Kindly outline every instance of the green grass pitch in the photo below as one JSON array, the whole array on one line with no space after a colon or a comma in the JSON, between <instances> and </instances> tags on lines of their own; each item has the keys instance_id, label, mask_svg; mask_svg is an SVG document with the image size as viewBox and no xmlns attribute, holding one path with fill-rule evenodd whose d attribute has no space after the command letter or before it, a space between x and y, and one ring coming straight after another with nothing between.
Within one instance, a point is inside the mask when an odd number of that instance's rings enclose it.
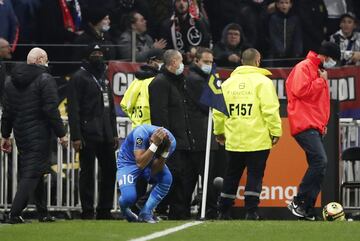
<instances>
[{"instance_id":1,"label":"green grass pitch","mask_svg":"<svg viewBox=\"0 0 360 241\"><path fill-rule=\"evenodd\" d=\"M360 222L356 221L352 222L321 222L293 221L206 221L206 222L156 239L154 240L187 241L216 241L243 240L260 241L258 240L275 241L334 241L360 241ZM0 224L0 240L5 241L117 241L128 240L140 237L187 223L183 221L162 221L157 224L133 223L128 223L124 221L89 221L75 220L73 221L58 221L54 223L38 223L37 221L27 224L14 225Z\"/></svg>"}]
</instances>

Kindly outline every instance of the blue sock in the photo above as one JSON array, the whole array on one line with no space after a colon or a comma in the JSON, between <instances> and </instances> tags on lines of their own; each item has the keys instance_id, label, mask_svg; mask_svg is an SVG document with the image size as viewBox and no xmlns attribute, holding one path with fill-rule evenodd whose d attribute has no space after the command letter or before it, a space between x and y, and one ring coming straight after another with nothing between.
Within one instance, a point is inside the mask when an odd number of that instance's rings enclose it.
<instances>
[{"instance_id":1,"label":"blue sock","mask_svg":"<svg viewBox=\"0 0 360 241\"><path fill-rule=\"evenodd\" d=\"M152 212L166 195L167 195L171 186L172 180L172 176L170 172L166 169L167 170L160 174L161 176L159 183L157 183L151 192L149 197L145 205L141 211L141 213L151 214Z\"/></svg>"}]
</instances>

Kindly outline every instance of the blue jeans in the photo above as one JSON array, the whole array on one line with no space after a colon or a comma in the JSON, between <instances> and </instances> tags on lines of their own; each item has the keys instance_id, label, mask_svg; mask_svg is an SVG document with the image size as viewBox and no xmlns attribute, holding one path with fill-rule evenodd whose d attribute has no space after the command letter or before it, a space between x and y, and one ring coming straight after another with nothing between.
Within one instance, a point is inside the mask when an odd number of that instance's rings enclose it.
<instances>
[{"instance_id":1,"label":"blue jeans","mask_svg":"<svg viewBox=\"0 0 360 241\"><path fill-rule=\"evenodd\" d=\"M298 143L305 152L308 164L308 168L303 177L302 181L299 186L297 197L296 196L297 201L303 202L306 209L313 208L315 204L318 195L321 189L321 184L325 175L327 166L327 158L325 150L322 141L322 136L317 130L313 129L309 129L296 135L295 138Z\"/></svg>"}]
</instances>

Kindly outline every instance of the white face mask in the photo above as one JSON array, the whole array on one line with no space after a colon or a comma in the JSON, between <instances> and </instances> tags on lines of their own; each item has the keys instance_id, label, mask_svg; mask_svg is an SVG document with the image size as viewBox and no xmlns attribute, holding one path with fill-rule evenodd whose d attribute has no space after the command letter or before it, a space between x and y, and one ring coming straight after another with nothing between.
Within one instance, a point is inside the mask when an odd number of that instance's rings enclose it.
<instances>
[{"instance_id":1,"label":"white face mask","mask_svg":"<svg viewBox=\"0 0 360 241\"><path fill-rule=\"evenodd\" d=\"M163 63L159 63L158 65L158 69L160 72L162 65L163 67Z\"/></svg>"},{"instance_id":2,"label":"white face mask","mask_svg":"<svg viewBox=\"0 0 360 241\"><path fill-rule=\"evenodd\" d=\"M175 75L179 75L183 73L184 68L184 64L182 63L181 62L179 66L176 70Z\"/></svg>"},{"instance_id":3,"label":"white face mask","mask_svg":"<svg viewBox=\"0 0 360 241\"><path fill-rule=\"evenodd\" d=\"M103 25L102 27L102 31L105 32L106 32L110 29L110 25Z\"/></svg>"},{"instance_id":4,"label":"white face mask","mask_svg":"<svg viewBox=\"0 0 360 241\"><path fill-rule=\"evenodd\" d=\"M213 66L204 64L201 66L201 70L206 74L210 74L212 69L212 67Z\"/></svg>"},{"instance_id":5,"label":"white face mask","mask_svg":"<svg viewBox=\"0 0 360 241\"><path fill-rule=\"evenodd\" d=\"M336 61L331 58L329 58L327 62L326 60L323 64L323 67L327 69L330 68L335 67L336 63Z\"/></svg>"}]
</instances>

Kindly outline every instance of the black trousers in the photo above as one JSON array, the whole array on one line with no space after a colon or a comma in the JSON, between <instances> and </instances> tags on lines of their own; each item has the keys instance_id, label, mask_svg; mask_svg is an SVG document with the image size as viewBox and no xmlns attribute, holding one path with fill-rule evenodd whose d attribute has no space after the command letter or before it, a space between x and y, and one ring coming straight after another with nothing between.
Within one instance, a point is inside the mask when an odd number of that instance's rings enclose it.
<instances>
[{"instance_id":1,"label":"black trousers","mask_svg":"<svg viewBox=\"0 0 360 241\"><path fill-rule=\"evenodd\" d=\"M192 197L196 184L197 184L199 175L203 177L204 172L205 160L205 151L199 151L195 152L187 152L184 161L185 168L184 169L184 175L183 179L184 187L184 193L186 209L186 214L189 218L190 216ZM210 160L209 173L207 194L206 213L211 214L212 211L216 213L217 205L217 199L216 194L214 191L213 184L212 165ZM199 196L200 200L197 200L201 203L201 196ZM209 155L214 157L214 154ZM203 184L201 182L201 187Z\"/></svg>"},{"instance_id":2,"label":"black trousers","mask_svg":"<svg viewBox=\"0 0 360 241\"><path fill-rule=\"evenodd\" d=\"M294 137L303 150L305 151L308 165L308 167L299 186L299 190L296 199L299 201L304 203L306 209L313 208L315 204L317 197L320 192L322 183L326 173L327 163L328 162L325 150L323 144L321 135L318 131L313 129L309 129L298 134Z\"/></svg>"},{"instance_id":3,"label":"black trousers","mask_svg":"<svg viewBox=\"0 0 360 241\"><path fill-rule=\"evenodd\" d=\"M163 199L158 207L158 211L159 209L163 210L166 209L166 206L169 206L168 218L172 220L180 220L188 218L186 214L187 210L187 206L185 202L184 174L184 167L185 169L184 160L185 160L187 151L179 150L175 150L173 154L172 154L167 162L169 168L173 177L173 181L171 187L167 196Z\"/></svg>"},{"instance_id":4,"label":"black trousers","mask_svg":"<svg viewBox=\"0 0 360 241\"><path fill-rule=\"evenodd\" d=\"M113 143L105 142L86 141L83 147L80 151L80 174L79 183L81 204L83 213L87 213L89 214L94 213L94 185L95 157L98 157L99 169L99 200L96 208L98 212L109 212L113 206L114 189L116 174L115 151L114 153Z\"/></svg>"},{"instance_id":5,"label":"black trousers","mask_svg":"<svg viewBox=\"0 0 360 241\"><path fill-rule=\"evenodd\" d=\"M219 207L221 212L225 212L232 207L237 193L239 182L243 173L244 169L247 168L247 178L244 195L245 197L245 209L248 211L256 211L259 203L259 199L262 188L262 182L266 165L266 161L271 150L261 150L263 151L245 152L233 152L227 151L229 162L224 180L222 193L220 198Z\"/></svg>"},{"instance_id":6,"label":"black trousers","mask_svg":"<svg viewBox=\"0 0 360 241\"><path fill-rule=\"evenodd\" d=\"M20 178L18 185L18 189L14 198L10 212L11 217L20 216L22 212L28 204L29 199L32 194L38 213L40 217L46 216L48 212L47 210L44 193L44 189L45 189L43 176L39 177L29 178Z\"/></svg>"}]
</instances>

